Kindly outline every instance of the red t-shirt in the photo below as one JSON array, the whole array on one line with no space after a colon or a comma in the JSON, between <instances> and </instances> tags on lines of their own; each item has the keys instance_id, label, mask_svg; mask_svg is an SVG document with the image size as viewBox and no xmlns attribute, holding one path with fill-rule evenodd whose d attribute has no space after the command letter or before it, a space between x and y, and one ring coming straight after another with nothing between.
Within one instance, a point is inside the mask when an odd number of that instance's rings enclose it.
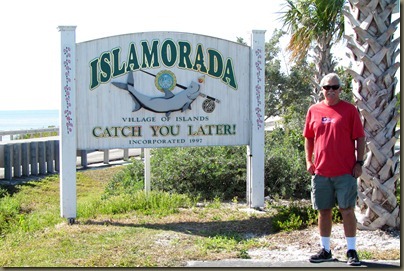
<instances>
[{"instance_id":1,"label":"red t-shirt","mask_svg":"<svg viewBox=\"0 0 404 271\"><path fill-rule=\"evenodd\" d=\"M358 112L355 106L345 101L340 100L337 104L332 106L326 105L323 101L310 107L307 114L303 135L307 138L314 138L314 164L316 174L328 177L333 177L347 174L351 174L356 161L355 142L356 139L365 136L363 126Z\"/></svg>"}]
</instances>

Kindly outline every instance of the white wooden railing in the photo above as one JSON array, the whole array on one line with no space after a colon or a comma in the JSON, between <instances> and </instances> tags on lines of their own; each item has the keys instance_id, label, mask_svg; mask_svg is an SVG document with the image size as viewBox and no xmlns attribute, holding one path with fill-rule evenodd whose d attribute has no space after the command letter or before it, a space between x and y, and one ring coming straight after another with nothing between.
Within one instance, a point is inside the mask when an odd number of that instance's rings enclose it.
<instances>
[{"instance_id":1,"label":"white wooden railing","mask_svg":"<svg viewBox=\"0 0 404 271\"><path fill-rule=\"evenodd\" d=\"M3 176L5 180L10 180L16 178L58 173L60 168L59 153L59 136L54 136L26 139L19 139L28 134L49 133L55 132L59 134L59 128L47 128L43 129L18 130L12 131L0 131L0 174L0 182ZM129 156L136 156L140 152L134 152L131 148L131 152L127 149L123 149L123 154L116 155L116 150L77 150L78 165L85 169L91 161L88 161L88 155L100 152L103 157L100 162L107 164L112 160L117 157L124 160L129 160ZM19 140L14 140L17 134ZM7 137L11 140L1 140ZM114 155L110 158L110 151Z\"/></svg>"},{"instance_id":2,"label":"white wooden railing","mask_svg":"<svg viewBox=\"0 0 404 271\"><path fill-rule=\"evenodd\" d=\"M14 136L18 135L18 138L20 138L24 136L29 134L31 135L41 133L50 133L57 132L55 133L59 134L59 128L57 127L53 128L49 128L22 130L14 130L4 131L0 131L0 141L4 140L3 139L3 137L8 136L10 137L10 140L14 140Z\"/></svg>"}]
</instances>

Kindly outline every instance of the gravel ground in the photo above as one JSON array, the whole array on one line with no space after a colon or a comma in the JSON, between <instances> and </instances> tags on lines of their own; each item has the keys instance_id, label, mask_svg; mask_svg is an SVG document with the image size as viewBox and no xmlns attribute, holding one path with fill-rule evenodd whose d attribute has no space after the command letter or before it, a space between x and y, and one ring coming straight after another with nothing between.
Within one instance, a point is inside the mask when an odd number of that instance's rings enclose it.
<instances>
[{"instance_id":1,"label":"gravel ground","mask_svg":"<svg viewBox=\"0 0 404 271\"><path fill-rule=\"evenodd\" d=\"M318 252L320 248L318 231L317 227L311 227L304 230L287 233L280 233L270 237L276 245L268 250L268 248L251 250L247 252L252 259L278 262L305 261L312 255ZM396 230L385 231L381 230L369 231L357 230L357 250L374 254L374 252L381 253L390 253L391 251L400 252L400 231ZM332 229L331 240L331 246L333 257L339 260L346 260L346 243L342 224L334 224Z\"/></svg>"}]
</instances>

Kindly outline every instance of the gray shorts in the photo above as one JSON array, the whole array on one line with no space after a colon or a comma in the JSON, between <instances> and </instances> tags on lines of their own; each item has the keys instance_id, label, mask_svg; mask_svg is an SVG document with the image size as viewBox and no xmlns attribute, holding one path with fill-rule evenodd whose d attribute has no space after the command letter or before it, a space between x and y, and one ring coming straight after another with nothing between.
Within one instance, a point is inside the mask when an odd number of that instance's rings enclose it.
<instances>
[{"instance_id":1,"label":"gray shorts","mask_svg":"<svg viewBox=\"0 0 404 271\"><path fill-rule=\"evenodd\" d=\"M313 175L311 182L311 196L312 204L313 208L317 210L322 209L331 209L337 204L339 208L344 208L355 207L358 193L357 188L357 180L351 175L347 174L339 176L335 177L326 177L318 175Z\"/></svg>"}]
</instances>

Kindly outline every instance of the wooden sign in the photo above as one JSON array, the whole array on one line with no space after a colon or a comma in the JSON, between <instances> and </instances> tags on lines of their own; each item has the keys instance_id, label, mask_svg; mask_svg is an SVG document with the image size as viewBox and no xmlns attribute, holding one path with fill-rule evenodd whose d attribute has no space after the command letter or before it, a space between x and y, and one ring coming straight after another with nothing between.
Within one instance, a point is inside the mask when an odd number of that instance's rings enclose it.
<instances>
[{"instance_id":1,"label":"wooden sign","mask_svg":"<svg viewBox=\"0 0 404 271\"><path fill-rule=\"evenodd\" d=\"M58 28L62 32L61 53L62 70L61 131L61 213L63 217L74 219L76 215L75 195L75 168L76 150L110 149L115 148L144 148L235 145L247 145L247 199L251 207L262 207L264 203L264 78L265 52L264 31L253 30L250 46L212 37L190 33L172 32L148 32L114 36L75 44L75 26L62 26Z\"/></svg>"},{"instance_id":2,"label":"wooden sign","mask_svg":"<svg viewBox=\"0 0 404 271\"><path fill-rule=\"evenodd\" d=\"M248 145L250 133L250 114L249 67L250 47L216 38L187 33L169 32L149 32L110 37L77 44L77 74L81 75L77 80L77 141L79 149L116 148L195 146L234 145Z\"/></svg>"}]
</instances>

